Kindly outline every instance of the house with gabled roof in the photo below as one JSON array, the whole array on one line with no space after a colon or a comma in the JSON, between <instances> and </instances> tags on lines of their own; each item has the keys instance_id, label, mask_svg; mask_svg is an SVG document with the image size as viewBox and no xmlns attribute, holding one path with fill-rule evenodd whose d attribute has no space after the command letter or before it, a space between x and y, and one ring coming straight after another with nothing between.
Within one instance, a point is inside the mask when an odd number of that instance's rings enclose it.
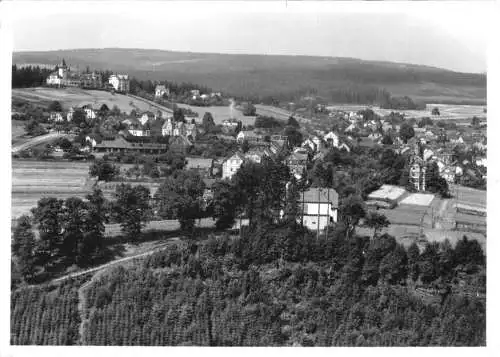
<instances>
[{"instance_id":1,"label":"house with gabled roof","mask_svg":"<svg viewBox=\"0 0 500 357\"><path fill-rule=\"evenodd\" d=\"M211 177L212 175L212 171L214 164L214 160L210 158L209 158L186 157L186 161L187 161L185 169L188 170L192 170L196 171L202 176L207 177Z\"/></svg>"},{"instance_id":2,"label":"house with gabled roof","mask_svg":"<svg viewBox=\"0 0 500 357\"><path fill-rule=\"evenodd\" d=\"M49 121L54 122L60 122L64 121L64 120L63 116L61 112L51 112L49 117Z\"/></svg>"},{"instance_id":3,"label":"house with gabled roof","mask_svg":"<svg viewBox=\"0 0 500 357\"><path fill-rule=\"evenodd\" d=\"M263 141L263 136L253 131L247 130L243 131L240 131L237 136L236 139L238 143L241 143L246 140L250 143L254 143Z\"/></svg>"},{"instance_id":4,"label":"house with gabled roof","mask_svg":"<svg viewBox=\"0 0 500 357\"><path fill-rule=\"evenodd\" d=\"M328 225L336 223L338 219L338 213L339 203L338 194L333 188L320 188L311 188L305 191L300 194L298 203L301 214L299 218L302 222L304 226L314 231L322 231Z\"/></svg>"},{"instance_id":5,"label":"house with gabled roof","mask_svg":"<svg viewBox=\"0 0 500 357\"><path fill-rule=\"evenodd\" d=\"M245 160L245 156L240 152L237 152L225 160L224 161L222 165L222 177L223 179L230 178L236 173L241 166Z\"/></svg>"}]
</instances>

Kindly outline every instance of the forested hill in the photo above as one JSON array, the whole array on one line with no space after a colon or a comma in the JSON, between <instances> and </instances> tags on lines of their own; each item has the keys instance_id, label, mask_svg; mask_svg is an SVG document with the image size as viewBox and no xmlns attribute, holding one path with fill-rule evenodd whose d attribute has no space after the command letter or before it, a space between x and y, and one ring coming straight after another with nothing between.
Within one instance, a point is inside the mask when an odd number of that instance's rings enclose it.
<instances>
[{"instance_id":1,"label":"forested hill","mask_svg":"<svg viewBox=\"0 0 500 357\"><path fill-rule=\"evenodd\" d=\"M93 69L110 69L117 72L126 72L139 79L166 80L181 82L192 82L238 96L250 96L259 97L272 96L290 99L312 92L325 97L328 100L341 100L340 91L363 92L384 88L396 96L407 96L428 102L473 103L482 104L486 103L486 74L460 73L438 68L416 65L345 58L303 56L247 55L197 53L139 49L108 49L84 49L41 52L18 52L13 54L13 63L18 64L34 63L39 64L57 64L65 57L67 64L84 69L88 66Z\"/></svg>"}]
</instances>

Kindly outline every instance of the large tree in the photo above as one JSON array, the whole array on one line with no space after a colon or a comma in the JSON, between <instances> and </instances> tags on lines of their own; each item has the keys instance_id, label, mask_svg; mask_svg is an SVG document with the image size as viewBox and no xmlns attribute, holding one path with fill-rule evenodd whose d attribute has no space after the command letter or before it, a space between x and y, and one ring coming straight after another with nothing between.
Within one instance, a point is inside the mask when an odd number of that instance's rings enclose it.
<instances>
[{"instance_id":1,"label":"large tree","mask_svg":"<svg viewBox=\"0 0 500 357\"><path fill-rule=\"evenodd\" d=\"M49 104L48 109L49 111L62 112L62 106L60 102L58 101L53 101Z\"/></svg>"},{"instance_id":2,"label":"large tree","mask_svg":"<svg viewBox=\"0 0 500 357\"><path fill-rule=\"evenodd\" d=\"M13 234L12 243L12 253L17 258L16 261L17 268L25 280L29 280L32 278L35 271L35 237L33 231L31 222L29 216L23 215L17 219L17 224Z\"/></svg>"},{"instance_id":3,"label":"large tree","mask_svg":"<svg viewBox=\"0 0 500 357\"><path fill-rule=\"evenodd\" d=\"M102 190L95 188L92 192L86 196L87 202L87 211L85 219L85 226L83 240L79 250L79 253L82 261L91 262L100 257L104 243L105 223L107 223L109 219L109 214L104 196Z\"/></svg>"},{"instance_id":4,"label":"large tree","mask_svg":"<svg viewBox=\"0 0 500 357\"><path fill-rule=\"evenodd\" d=\"M119 173L119 169L111 163L107 161L101 160L97 160L89 167L89 175L93 177L97 177L99 180L110 181Z\"/></svg>"},{"instance_id":5,"label":"large tree","mask_svg":"<svg viewBox=\"0 0 500 357\"><path fill-rule=\"evenodd\" d=\"M37 224L40 235L40 239L37 245L37 250L36 257L39 265L47 266L52 259L54 257L58 255L61 242L63 227L63 216L64 218L63 205L64 201L53 197L46 197L39 200L36 207L32 209L34 219Z\"/></svg>"},{"instance_id":6,"label":"large tree","mask_svg":"<svg viewBox=\"0 0 500 357\"><path fill-rule=\"evenodd\" d=\"M214 118L210 112L205 112L205 113L202 120L202 126L206 133L211 132L215 126Z\"/></svg>"},{"instance_id":7,"label":"large tree","mask_svg":"<svg viewBox=\"0 0 500 357\"><path fill-rule=\"evenodd\" d=\"M79 264L79 251L83 242L84 233L85 227L86 205L84 201L77 197L70 197L64 201L63 220L63 229L62 238L61 253L66 260L75 264Z\"/></svg>"},{"instance_id":8,"label":"large tree","mask_svg":"<svg viewBox=\"0 0 500 357\"><path fill-rule=\"evenodd\" d=\"M365 224L369 227L373 229L373 238L377 237L378 232L383 228L387 227L391 224L390 223L386 216L377 212L368 212L365 218Z\"/></svg>"},{"instance_id":9,"label":"large tree","mask_svg":"<svg viewBox=\"0 0 500 357\"><path fill-rule=\"evenodd\" d=\"M348 237L352 236L353 233L356 226L359 222L361 218L365 217L366 213L366 208L364 203L362 199L359 195L350 195L341 200L340 212L341 220L347 225L346 236Z\"/></svg>"},{"instance_id":10,"label":"large tree","mask_svg":"<svg viewBox=\"0 0 500 357\"><path fill-rule=\"evenodd\" d=\"M213 187L214 199L213 197L214 217L216 220L216 229L222 229L230 228L234 225L237 212L238 201L235 190L232 183L226 180L215 182Z\"/></svg>"},{"instance_id":11,"label":"large tree","mask_svg":"<svg viewBox=\"0 0 500 357\"><path fill-rule=\"evenodd\" d=\"M192 230L196 219L201 218L202 214L202 197L205 189L205 185L201 177L198 173L190 171L177 171L174 175L167 178L158 190L155 196L158 204L158 214L164 218L173 218L178 220L182 230L188 231Z\"/></svg>"},{"instance_id":12,"label":"large tree","mask_svg":"<svg viewBox=\"0 0 500 357\"><path fill-rule=\"evenodd\" d=\"M130 238L135 239L139 237L141 230L149 220L151 215L151 211L149 202L150 198L150 192L148 188L142 185L132 186L129 184L122 184L116 187L115 197L116 199L113 206L113 213L120 224L122 228L123 233Z\"/></svg>"},{"instance_id":13,"label":"large tree","mask_svg":"<svg viewBox=\"0 0 500 357\"><path fill-rule=\"evenodd\" d=\"M404 143L408 143L406 142L413 137L414 137L415 133L413 128L410 124L406 123L403 123L400 127L399 134Z\"/></svg>"}]
</instances>

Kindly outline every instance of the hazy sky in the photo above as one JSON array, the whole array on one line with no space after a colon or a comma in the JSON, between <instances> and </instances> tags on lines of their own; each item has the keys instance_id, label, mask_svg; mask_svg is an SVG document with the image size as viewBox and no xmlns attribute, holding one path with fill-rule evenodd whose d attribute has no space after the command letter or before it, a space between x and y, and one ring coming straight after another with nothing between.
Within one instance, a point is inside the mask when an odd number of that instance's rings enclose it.
<instances>
[{"instance_id":1,"label":"hazy sky","mask_svg":"<svg viewBox=\"0 0 500 357\"><path fill-rule=\"evenodd\" d=\"M272 4L258 3L161 3L157 2L147 3L130 1L117 3L78 3L57 2L53 3L11 4L4 19L12 27L14 51L115 47L160 49L199 52L253 53L333 56L354 57L371 60L383 60L430 65L461 71L486 72L486 57L489 16L488 3L463 3L457 4L420 2L387 4L370 2L334 4L288 3L281 2Z\"/></svg>"}]
</instances>

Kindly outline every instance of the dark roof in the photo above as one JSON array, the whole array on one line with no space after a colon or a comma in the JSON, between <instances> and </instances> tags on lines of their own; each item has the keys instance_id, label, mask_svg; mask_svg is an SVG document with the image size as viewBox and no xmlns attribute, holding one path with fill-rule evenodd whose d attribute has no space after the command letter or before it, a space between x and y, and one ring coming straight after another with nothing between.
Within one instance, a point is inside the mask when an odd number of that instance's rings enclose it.
<instances>
[{"instance_id":1,"label":"dark roof","mask_svg":"<svg viewBox=\"0 0 500 357\"><path fill-rule=\"evenodd\" d=\"M126 140L122 137L118 137L113 140L104 140L100 143L96 144L95 148L107 148L130 149L165 149L168 147L164 144L154 143L142 143L130 142Z\"/></svg>"},{"instance_id":2,"label":"dark roof","mask_svg":"<svg viewBox=\"0 0 500 357\"><path fill-rule=\"evenodd\" d=\"M305 191L303 195L300 195L300 201L307 203L326 203L331 202L332 206L338 208L338 193L334 189L330 188L331 189L325 188L311 188Z\"/></svg>"}]
</instances>

